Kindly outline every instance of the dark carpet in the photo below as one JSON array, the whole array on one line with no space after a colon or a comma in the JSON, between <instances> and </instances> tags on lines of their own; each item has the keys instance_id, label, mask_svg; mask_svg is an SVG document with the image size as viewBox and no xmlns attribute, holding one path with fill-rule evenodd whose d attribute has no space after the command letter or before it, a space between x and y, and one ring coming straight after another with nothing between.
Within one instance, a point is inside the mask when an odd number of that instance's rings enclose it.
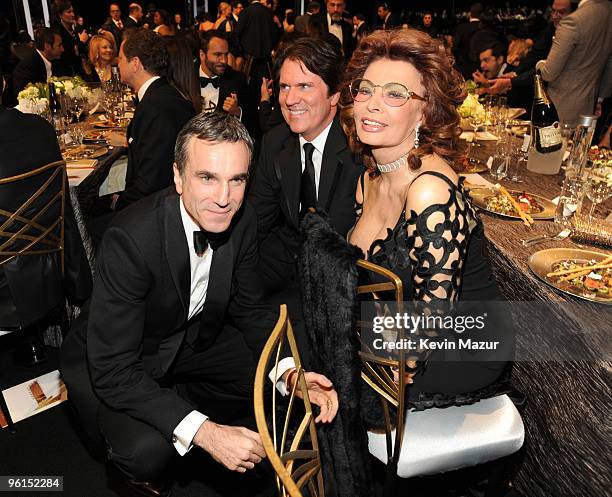
<instances>
[{"instance_id":1,"label":"dark carpet","mask_svg":"<svg viewBox=\"0 0 612 497\"><path fill-rule=\"evenodd\" d=\"M64 476L64 490L61 495L67 497L129 497L137 495L126 486L124 479L115 471L108 468L102 457L91 453L78 435L69 405L65 403L15 424L13 430L0 428L0 475L23 476ZM193 451L186 458L178 459L181 468L176 473L177 479L172 488L172 497L246 497L245 492L239 489L250 488L249 495L267 496L275 494L268 489L257 488L255 480L245 483L244 476L225 470L200 451ZM0 337L0 389L4 389L57 369L58 365L57 349L47 347L47 359L45 363L30 368L14 365L12 351L15 341L11 336ZM463 493L452 490L447 494L446 479L426 478L399 482L397 496L440 497L446 496L461 497ZM19 491L2 495L41 496L40 492ZM383 478L384 468L380 463L373 462L379 477ZM505 497L521 497L516 493L512 492ZM454 477L455 482L464 477L460 474Z\"/></svg>"}]
</instances>

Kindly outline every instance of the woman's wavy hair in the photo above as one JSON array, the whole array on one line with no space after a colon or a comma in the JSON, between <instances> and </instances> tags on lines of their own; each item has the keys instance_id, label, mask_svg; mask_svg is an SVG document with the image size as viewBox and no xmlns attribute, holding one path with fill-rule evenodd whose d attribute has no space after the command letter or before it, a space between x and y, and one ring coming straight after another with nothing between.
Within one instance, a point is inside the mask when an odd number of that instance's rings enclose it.
<instances>
[{"instance_id":1,"label":"woman's wavy hair","mask_svg":"<svg viewBox=\"0 0 612 497\"><path fill-rule=\"evenodd\" d=\"M450 61L438 42L419 30L402 28L394 30L376 31L363 38L359 46L354 52L346 70L341 99L342 106L341 121L352 151L362 156L371 177L379 174L370 146L360 142L357 135L353 112L353 103L349 87L350 82L363 76L369 65L380 59L388 59L408 62L415 67L420 74L425 91L423 97L427 99L423 106L423 117L419 131L419 147L410 151L407 160L412 171L421 167L421 157L434 153L442 157L456 170L461 170L460 160L464 155L465 146L460 143L459 136L461 132L459 115L457 109L466 96L463 78L452 66Z\"/></svg>"},{"instance_id":2,"label":"woman's wavy hair","mask_svg":"<svg viewBox=\"0 0 612 497\"><path fill-rule=\"evenodd\" d=\"M113 58L117 57L117 52L115 44L115 40L112 35L108 36L101 34L97 34L92 37L89 42L89 46L88 57L90 63L95 66L99 58L99 54L100 48L104 41L108 41L113 49Z\"/></svg>"}]
</instances>

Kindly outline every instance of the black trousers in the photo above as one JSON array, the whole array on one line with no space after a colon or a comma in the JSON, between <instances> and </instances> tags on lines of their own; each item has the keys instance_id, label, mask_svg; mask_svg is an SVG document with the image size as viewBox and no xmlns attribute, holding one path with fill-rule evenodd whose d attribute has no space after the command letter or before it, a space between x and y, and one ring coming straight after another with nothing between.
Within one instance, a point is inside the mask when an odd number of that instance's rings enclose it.
<instances>
[{"instance_id":1,"label":"black trousers","mask_svg":"<svg viewBox=\"0 0 612 497\"><path fill-rule=\"evenodd\" d=\"M73 367L74 351L71 340L67 340L62 355L62 374L68 386L71 401L82 424L91 439L105 446L108 459L130 479L141 481L159 481L173 479L175 468L188 464L188 459L203 458L207 464L197 466L203 481L218 479L221 474L246 482L247 487L255 488L251 480L260 478L256 470L245 476L227 471L196 447L182 459L171 443L155 428L122 412L110 408L95 397L87 372ZM254 377L256 362L241 333L230 326L226 326L214 344L205 350L201 350L184 342L168 373L161 382L162 387L175 389L178 394L190 402L201 412L217 423L231 425L244 426L256 432L252 401ZM256 495L246 491L240 495ZM266 470L264 474L268 477L270 473Z\"/></svg>"}]
</instances>

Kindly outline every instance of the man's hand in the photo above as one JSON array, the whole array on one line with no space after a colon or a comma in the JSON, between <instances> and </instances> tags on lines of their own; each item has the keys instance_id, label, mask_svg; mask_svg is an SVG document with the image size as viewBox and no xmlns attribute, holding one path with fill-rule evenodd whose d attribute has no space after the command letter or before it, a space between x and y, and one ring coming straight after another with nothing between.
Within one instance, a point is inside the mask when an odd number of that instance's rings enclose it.
<instances>
[{"instance_id":1,"label":"man's hand","mask_svg":"<svg viewBox=\"0 0 612 497\"><path fill-rule=\"evenodd\" d=\"M114 130L108 133L106 137L110 145L115 146L126 147L128 146L126 134L127 133Z\"/></svg>"},{"instance_id":2,"label":"man's hand","mask_svg":"<svg viewBox=\"0 0 612 497\"><path fill-rule=\"evenodd\" d=\"M241 116L240 115L240 108L238 104L238 99L236 93L232 92L230 96L226 97L226 98L223 104L223 110L237 117Z\"/></svg>"},{"instance_id":3,"label":"man's hand","mask_svg":"<svg viewBox=\"0 0 612 497\"><path fill-rule=\"evenodd\" d=\"M244 473L247 469L251 469L265 457L265 452L259 434L246 428L222 425L207 420L200 426L192 442L207 452L218 462L230 470Z\"/></svg>"},{"instance_id":4,"label":"man's hand","mask_svg":"<svg viewBox=\"0 0 612 497\"><path fill-rule=\"evenodd\" d=\"M487 93L494 95L501 94L505 93L511 89L512 87L511 79L505 78L499 78L492 80L493 84L487 89Z\"/></svg>"},{"instance_id":5,"label":"man's hand","mask_svg":"<svg viewBox=\"0 0 612 497\"><path fill-rule=\"evenodd\" d=\"M477 70L473 72L472 77L473 75L473 80L480 85L489 86L489 80L485 77L483 73Z\"/></svg>"},{"instance_id":6,"label":"man's hand","mask_svg":"<svg viewBox=\"0 0 612 497\"><path fill-rule=\"evenodd\" d=\"M272 91L271 89L272 81L265 77L262 78L262 83L260 87L260 100L261 102L265 101L269 101L271 96Z\"/></svg>"},{"instance_id":7,"label":"man's hand","mask_svg":"<svg viewBox=\"0 0 612 497\"><path fill-rule=\"evenodd\" d=\"M329 423L333 420L337 413L339 405L337 392L335 390L331 381L323 375L312 372L305 372L304 375L311 403L318 405L320 408L320 413L315 422ZM294 383L297 381L297 375L293 373L288 380L292 383L287 385L287 389L291 391ZM296 395L302 398L302 393L300 389L296 387Z\"/></svg>"}]
</instances>

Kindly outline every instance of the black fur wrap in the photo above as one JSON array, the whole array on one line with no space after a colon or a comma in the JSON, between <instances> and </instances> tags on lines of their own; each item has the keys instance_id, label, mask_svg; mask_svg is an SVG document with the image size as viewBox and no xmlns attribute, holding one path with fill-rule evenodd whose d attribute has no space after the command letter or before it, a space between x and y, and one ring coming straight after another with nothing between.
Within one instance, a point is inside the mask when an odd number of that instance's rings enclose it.
<instances>
[{"instance_id":1,"label":"black fur wrap","mask_svg":"<svg viewBox=\"0 0 612 497\"><path fill-rule=\"evenodd\" d=\"M308 213L302 223L304 241L299 262L299 271L303 300L304 323L310 346L311 355L310 370L322 373L332 381L339 397L339 412L332 423L318 426L318 434L321 452L326 497L369 497L374 494L369 459L367 432L360 412L363 382L360 378L361 364L358 356L359 344L354 331L358 309L356 291L358 276L355 261L364 256L360 249L347 243L345 239L334 231L325 213Z\"/></svg>"}]
</instances>

